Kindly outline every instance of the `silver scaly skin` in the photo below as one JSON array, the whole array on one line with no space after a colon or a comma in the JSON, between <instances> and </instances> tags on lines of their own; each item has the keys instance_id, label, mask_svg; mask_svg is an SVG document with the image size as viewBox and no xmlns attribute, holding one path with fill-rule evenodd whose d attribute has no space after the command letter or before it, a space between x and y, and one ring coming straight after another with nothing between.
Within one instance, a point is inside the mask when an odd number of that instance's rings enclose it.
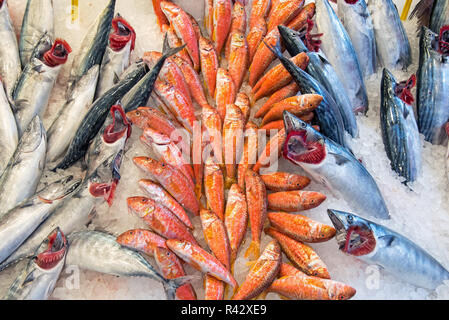
<instances>
[{"instance_id":1,"label":"silver scaly skin","mask_svg":"<svg viewBox=\"0 0 449 320\"><path fill-rule=\"evenodd\" d=\"M2 40L2 44L0 47L0 73L9 101L12 97L12 92L16 82L19 77L22 70L19 54L18 44L14 28L10 16L8 6L6 1L2 1L0 5L0 36Z\"/></svg>"},{"instance_id":2,"label":"silver scaly skin","mask_svg":"<svg viewBox=\"0 0 449 320\"><path fill-rule=\"evenodd\" d=\"M64 155L71 141L74 137L77 129L92 105L99 75L99 66L95 65L77 82L73 91L72 90L71 98L67 100L53 123L48 130L48 142L47 161L51 163L57 160Z\"/></svg>"},{"instance_id":3,"label":"silver scaly skin","mask_svg":"<svg viewBox=\"0 0 449 320\"><path fill-rule=\"evenodd\" d=\"M352 104L353 110L367 110L369 105L366 88L364 82L363 76L358 59L350 38L328 1L329 0L315 0L316 8L316 23L318 32L323 33L321 49L330 63L334 68L337 74L344 86Z\"/></svg>"},{"instance_id":4,"label":"silver scaly skin","mask_svg":"<svg viewBox=\"0 0 449 320\"><path fill-rule=\"evenodd\" d=\"M28 0L22 24L19 46L20 57L23 68L30 62L31 55L36 45L45 33L49 34L52 39L54 35L54 15L53 0Z\"/></svg>"},{"instance_id":5,"label":"silver scaly skin","mask_svg":"<svg viewBox=\"0 0 449 320\"><path fill-rule=\"evenodd\" d=\"M409 41L395 5L392 0L369 0L368 4L373 22L374 29L376 40L379 65L391 69L407 69L412 62L411 49Z\"/></svg>"},{"instance_id":6,"label":"silver scaly skin","mask_svg":"<svg viewBox=\"0 0 449 320\"><path fill-rule=\"evenodd\" d=\"M51 184L47 187L29 199L23 202L0 218L0 250L0 263L9 257L33 232L41 223L47 219L50 214L63 204L66 199L73 195L81 183L81 179L74 179L72 175Z\"/></svg>"},{"instance_id":7,"label":"silver scaly skin","mask_svg":"<svg viewBox=\"0 0 449 320\"><path fill-rule=\"evenodd\" d=\"M82 184L73 196L65 200L63 204L52 213L15 252L11 255L4 262L0 264L0 271L19 261L32 255L44 237L52 230L58 226L66 234L70 234L83 228L91 221L94 216L96 206L105 202L107 194L107 188L114 181L121 164L117 159L111 157L100 166L94 174L84 180ZM96 193L94 191L101 191Z\"/></svg>"},{"instance_id":8,"label":"silver scaly skin","mask_svg":"<svg viewBox=\"0 0 449 320\"><path fill-rule=\"evenodd\" d=\"M162 283L168 299L172 301L175 297L176 288L185 283L187 278L179 278L171 280L166 279L150 264L145 259L142 255L132 250L122 246L116 241L116 237L102 232L92 231L84 231L71 234L68 238L70 247L66 260L67 265L76 265L81 269L94 271L117 276L134 277L147 277Z\"/></svg>"},{"instance_id":9,"label":"silver scaly skin","mask_svg":"<svg viewBox=\"0 0 449 320\"><path fill-rule=\"evenodd\" d=\"M334 210L328 210L328 214L337 231L336 239L342 251L370 264L375 264L380 266L388 272L400 279L416 286L433 290L440 285L442 285L444 280L449 280L449 272L439 262L423 249L407 238L383 226L350 213Z\"/></svg>"},{"instance_id":10,"label":"silver scaly skin","mask_svg":"<svg viewBox=\"0 0 449 320\"><path fill-rule=\"evenodd\" d=\"M37 249L33 257L29 261L26 267L13 283L3 299L6 300L46 300L52 294L60 274L64 266L67 252L67 240L59 228L57 228L49 234Z\"/></svg>"},{"instance_id":11,"label":"silver scaly skin","mask_svg":"<svg viewBox=\"0 0 449 320\"><path fill-rule=\"evenodd\" d=\"M361 69L365 79L377 71L377 58L376 43L372 19L365 0L359 0L353 4L344 0L337 1L338 7L338 14L344 27L348 33L358 58Z\"/></svg>"},{"instance_id":12,"label":"silver scaly skin","mask_svg":"<svg viewBox=\"0 0 449 320\"><path fill-rule=\"evenodd\" d=\"M43 169L45 165L46 143L46 132L38 115L31 122L20 140L17 148L10 160L7 167L0 178L0 217L23 201L32 196L35 192L41 177Z\"/></svg>"},{"instance_id":13,"label":"silver scaly skin","mask_svg":"<svg viewBox=\"0 0 449 320\"><path fill-rule=\"evenodd\" d=\"M9 161L13 155L17 147L19 138L18 135L16 120L3 87L3 84L0 79L0 114L2 115L0 119L0 150L2 150L0 154L0 175L3 173L7 166Z\"/></svg>"},{"instance_id":14,"label":"silver scaly skin","mask_svg":"<svg viewBox=\"0 0 449 320\"><path fill-rule=\"evenodd\" d=\"M328 188L337 195L339 195L353 208L361 212L365 215L383 219L389 219L389 213L382 195L374 179L362 164L346 149L325 137L301 120L290 113L284 111L284 120L287 138L284 148L284 157L299 166L312 176L314 180Z\"/></svg>"}]
</instances>

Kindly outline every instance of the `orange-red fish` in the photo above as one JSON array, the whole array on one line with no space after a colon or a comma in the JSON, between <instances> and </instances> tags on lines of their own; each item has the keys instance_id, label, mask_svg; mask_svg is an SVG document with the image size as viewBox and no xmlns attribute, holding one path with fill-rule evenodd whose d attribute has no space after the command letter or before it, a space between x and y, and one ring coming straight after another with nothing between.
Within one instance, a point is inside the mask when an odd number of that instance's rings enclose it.
<instances>
[{"instance_id":1,"label":"orange-red fish","mask_svg":"<svg viewBox=\"0 0 449 320\"><path fill-rule=\"evenodd\" d=\"M272 107L263 118L262 125L264 125L270 122L283 119L283 115L284 111L288 111L298 117L309 114L319 107L323 100L322 96L315 94L304 94L306 95L295 96L284 100L273 105Z\"/></svg>"},{"instance_id":2,"label":"orange-red fish","mask_svg":"<svg viewBox=\"0 0 449 320\"><path fill-rule=\"evenodd\" d=\"M232 184L236 182L237 164L240 162L243 151L245 120L240 108L233 104L228 104L227 106L225 118L223 122L223 150L224 162L226 169L226 186L229 188Z\"/></svg>"},{"instance_id":3,"label":"orange-red fish","mask_svg":"<svg viewBox=\"0 0 449 320\"><path fill-rule=\"evenodd\" d=\"M163 12L160 5L161 1L162 0L152 0L153 7L157 20L157 22L161 30L162 33L163 31L163 25L165 25L169 23L168 19L167 18Z\"/></svg>"},{"instance_id":4,"label":"orange-red fish","mask_svg":"<svg viewBox=\"0 0 449 320\"><path fill-rule=\"evenodd\" d=\"M171 48L179 47L182 46L182 42L178 37L173 27L169 25L165 24L162 27L163 34L167 36L168 42ZM175 55L179 57L188 63L193 67L193 64L191 60L188 52L186 48L184 48Z\"/></svg>"},{"instance_id":5,"label":"orange-red fish","mask_svg":"<svg viewBox=\"0 0 449 320\"><path fill-rule=\"evenodd\" d=\"M258 48L267 33L267 26L266 22L264 18L259 18L255 24L251 27L247 36L248 49L249 61L250 66L252 62Z\"/></svg>"},{"instance_id":6,"label":"orange-red fish","mask_svg":"<svg viewBox=\"0 0 449 320\"><path fill-rule=\"evenodd\" d=\"M238 251L246 233L248 220L248 210L247 206L246 197L243 189L236 184L231 186L228 196L225 213L225 224L229 240L231 251L231 264L235 261Z\"/></svg>"},{"instance_id":7,"label":"orange-red fish","mask_svg":"<svg viewBox=\"0 0 449 320\"><path fill-rule=\"evenodd\" d=\"M211 251L218 260L228 269L230 269L231 263L230 258L231 250L229 241L225 225L222 219L221 219L213 212L209 210L204 209L200 210L200 214L203 232L206 242Z\"/></svg>"},{"instance_id":8,"label":"orange-red fish","mask_svg":"<svg viewBox=\"0 0 449 320\"><path fill-rule=\"evenodd\" d=\"M165 243L166 239L154 233L149 230L143 229L133 229L125 232L118 236L116 240L120 245L142 252L150 256L154 256L154 250L158 247L167 248Z\"/></svg>"},{"instance_id":9,"label":"orange-red fish","mask_svg":"<svg viewBox=\"0 0 449 320\"><path fill-rule=\"evenodd\" d=\"M302 242L313 243L325 242L333 238L336 234L336 230L330 226L313 220L301 215L290 214L282 212L269 212L268 218L272 226L281 232L294 239Z\"/></svg>"},{"instance_id":10,"label":"orange-red fish","mask_svg":"<svg viewBox=\"0 0 449 320\"><path fill-rule=\"evenodd\" d=\"M200 54L201 64L201 68L204 80L205 86L211 97L214 97L217 79L217 74L219 66L218 56L213 46L211 41L203 37L201 37L199 41Z\"/></svg>"},{"instance_id":11,"label":"orange-red fish","mask_svg":"<svg viewBox=\"0 0 449 320\"><path fill-rule=\"evenodd\" d=\"M224 46L230 30L232 19L232 4L231 0L214 0L213 5L213 27L212 40L214 41L217 54L220 56L223 46Z\"/></svg>"},{"instance_id":12,"label":"orange-red fish","mask_svg":"<svg viewBox=\"0 0 449 320\"><path fill-rule=\"evenodd\" d=\"M230 47L228 65L228 71L234 82L236 91L239 91L241 87L248 68L248 47L244 32L238 31L233 31L230 35L231 40L230 43Z\"/></svg>"},{"instance_id":13,"label":"orange-red fish","mask_svg":"<svg viewBox=\"0 0 449 320\"><path fill-rule=\"evenodd\" d=\"M213 4L214 0L205 0L204 26L210 38L211 36L212 38L213 28L213 19L214 11Z\"/></svg>"},{"instance_id":14,"label":"orange-red fish","mask_svg":"<svg viewBox=\"0 0 449 320\"><path fill-rule=\"evenodd\" d=\"M252 241L248 249L245 254L245 257L250 257L254 260L258 258L260 254L260 242L263 228L267 218L267 193L265 185L259 175L255 172L251 170L247 170L245 179L246 191L246 196L251 229L251 235Z\"/></svg>"},{"instance_id":15,"label":"orange-red fish","mask_svg":"<svg viewBox=\"0 0 449 320\"><path fill-rule=\"evenodd\" d=\"M174 28L175 31L178 36L183 42L185 44L195 68L198 72L200 66L198 44L198 39L193 25L189 15L183 10L178 6L168 1L161 1L160 5L163 12Z\"/></svg>"},{"instance_id":16,"label":"orange-red fish","mask_svg":"<svg viewBox=\"0 0 449 320\"><path fill-rule=\"evenodd\" d=\"M212 255L197 245L190 242L181 240L169 239L166 244L176 255L199 271L209 274L214 277L225 282L235 288L236 288L238 284L228 269L222 264Z\"/></svg>"},{"instance_id":17,"label":"orange-red fish","mask_svg":"<svg viewBox=\"0 0 449 320\"><path fill-rule=\"evenodd\" d=\"M326 266L320 258L312 248L287 236L273 228L267 228L265 231L266 234L272 237L278 241L281 246L283 251L289 259L295 266L308 275L322 278L326 279L330 279L330 276Z\"/></svg>"},{"instance_id":18,"label":"orange-red fish","mask_svg":"<svg viewBox=\"0 0 449 320\"><path fill-rule=\"evenodd\" d=\"M202 35L202 33L199 25L195 18L190 14L187 12L186 12L190 19L191 20L194 31L197 38L198 40Z\"/></svg>"},{"instance_id":19,"label":"orange-red fish","mask_svg":"<svg viewBox=\"0 0 449 320\"><path fill-rule=\"evenodd\" d=\"M199 211L199 204L194 192L190 187L189 180L179 170L168 164L146 157L137 157L133 159L134 164L148 174L149 174L152 180L157 182L177 200L182 206L193 214L198 215Z\"/></svg>"},{"instance_id":20,"label":"orange-red fish","mask_svg":"<svg viewBox=\"0 0 449 320\"><path fill-rule=\"evenodd\" d=\"M280 245L276 240L272 240L267 246L264 251L249 272L245 280L238 289L232 300L247 300L255 298L268 288L277 277L282 260L282 254Z\"/></svg>"},{"instance_id":21,"label":"orange-red fish","mask_svg":"<svg viewBox=\"0 0 449 320\"><path fill-rule=\"evenodd\" d=\"M238 1L236 1L233 7L231 25L229 34L228 38L226 42L225 53L225 57L228 61L229 60L231 44L232 34L237 31L241 33L242 33L244 37L246 33L247 23L247 19L245 7Z\"/></svg>"},{"instance_id":22,"label":"orange-red fish","mask_svg":"<svg viewBox=\"0 0 449 320\"><path fill-rule=\"evenodd\" d=\"M209 142L210 146L216 161L219 165L223 163L223 158L222 151L223 153L222 136L222 120L220 115L216 109L208 105L202 107L202 125L205 131L204 135L206 135L205 139Z\"/></svg>"},{"instance_id":23,"label":"orange-red fish","mask_svg":"<svg viewBox=\"0 0 449 320\"><path fill-rule=\"evenodd\" d=\"M251 87L254 87L257 82L276 57L266 45L265 43L271 46L275 46L278 41L280 41L280 34L277 28L275 28L265 36L264 40L260 43L252 60L249 70L249 83Z\"/></svg>"},{"instance_id":24,"label":"orange-red fish","mask_svg":"<svg viewBox=\"0 0 449 320\"><path fill-rule=\"evenodd\" d=\"M256 101L262 98L270 95L280 89L289 84L293 79L291 75L285 68L282 64L278 64L277 66L273 68L262 77L256 84L251 91L254 93L254 98ZM309 58L306 53L303 52L289 59L297 66L303 70L305 70L309 62Z\"/></svg>"},{"instance_id":25,"label":"orange-red fish","mask_svg":"<svg viewBox=\"0 0 449 320\"><path fill-rule=\"evenodd\" d=\"M279 270L279 274L278 277L280 278L288 276L302 276L306 277L308 276L301 271L290 264L286 263L282 263Z\"/></svg>"},{"instance_id":26,"label":"orange-red fish","mask_svg":"<svg viewBox=\"0 0 449 320\"><path fill-rule=\"evenodd\" d=\"M266 145L264 151L260 154L257 162L252 169L256 172L258 172L263 168L269 167L278 161L278 160L287 137L285 132L285 128L284 128L276 134Z\"/></svg>"},{"instance_id":27,"label":"orange-red fish","mask_svg":"<svg viewBox=\"0 0 449 320\"><path fill-rule=\"evenodd\" d=\"M287 24L295 17L300 13L302 9L304 4L304 0L279 0L277 4L273 7L272 11L268 20L268 32L280 25L284 25Z\"/></svg>"},{"instance_id":28,"label":"orange-red fish","mask_svg":"<svg viewBox=\"0 0 449 320\"><path fill-rule=\"evenodd\" d=\"M188 227L192 229L193 226L187 214L180 204L166 191L158 184L146 179L141 179L139 183L140 188L146 192L152 199L161 204L167 208L171 211Z\"/></svg>"},{"instance_id":29,"label":"orange-red fish","mask_svg":"<svg viewBox=\"0 0 449 320\"><path fill-rule=\"evenodd\" d=\"M216 107L223 121L226 115L226 109L227 105L234 103L237 95L236 88L235 84L231 76L228 71L222 68L219 68L216 75L216 86L215 97Z\"/></svg>"},{"instance_id":30,"label":"orange-red fish","mask_svg":"<svg viewBox=\"0 0 449 320\"><path fill-rule=\"evenodd\" d=\"M192 157L192 164L195 178L196 182L195 187L195 193L199 202L202 196L203 180L204 173L203 162L203 153L205 146L205 142L203 139L203 129L200 122L195 122L193 132L193 141L191 151Z\"/></svg>"},{"instance_id":31,"label":"orange-red fish","mask_svg":"<svg viewBox=\"0 0 449 320\"><path fill-rule=\"evenodd\" d=\"M190 232L184 223L183 223L169 210L165 207L157 203L153 200L145 197L129 197L127 200L129 210L142 219L153 231L162 236L169 239L181 239L196 243L196 240Z\"/></svg>"},{"instance_id":32,"label":"orange-red fish","mask_svg":"<svg viewBox=\"0 0 449 320\"><path fill-rule=\"evenodd\" d=\"M268 206L270 210L277 210L281 211L292 212L303 211L315 208L322 204L326 200L326 196L318 192L295 190L297 191L288 191L273 193L268 195Z\"/></svg>"},{"instance_id":33,"label":"orange-red fish","mask_svg":"<svg viewBox=\"0 0 449 320\"><path fill-rule=\"evenodd\" d=\"M252 168L257 161L258 151L258 129L257 125L250 121L246 124L245 131L245 139L242 157L241 161L239 162L237 175L238 179L238 183L240 187L243 191L245 187L245 178L247 170Z\"/></svg>"},{"instance_id":34,"label":"orange-red fish","mask_svg":"<svg viewBox=\"0 0 449 320\"><path fill-rule=\"evenodd\" d=\"M210 157L206 159L204 167L204 185L205 193L207 201L207 206L222 220L224 220L225 194L224 191L225 183L223 173L220 168L220 165L216 164L213 157Z\"/></svg>"},{"instance_id":35,"label":"orange-red fish","mask_svg":"<svg viewBox=\"0 0 449 320\"><path fill-rule=\"evenodd\" d=\"M315 9L316 7L314 2L307 4L296 17L291 20L287 25L287 27L297 31L302 29L303 28L307 25L307 21L312 19L314 17L315 13Z\"/></svg>"},{"instance_id":36,"label":"orange-red fish","mask_svg":"<svg viewBox=\"0 0 449 320\"><path fill-rule=\"evenodd\" d=\"M204 300L209 300L216 301L223 300L225 295L225 283L222 281L210 275L206 274L205 276L204 283L204 289L205 293Z\"/></svg>"},{"instance_id":37,"label":"orange-red fish","mask_svg":"<svg viewBox=\"0 0 449 320\"><path fill-rule=\"evenodd\" d=\"M250 99L249 98L247 94L243 92L241 92L237 94L236 98L235 105L239 107L242 112L243 115L245 120L245 126L249 119L251 111Z\"/></svg>"},{"instance_id":38,"label":"orange-red fish","mask_svg":"<svg viewBox=\"0 0 449 320\"><path fill-rule=\"evenodd\" d=\"M258 24L260 19L266 20L265 19L268 14L271 7L271 0L254 0L252 3L251 12L249 21L250 29L251 29L257 24Z\"/></svg>"},{"instance_id":39,"label":"orange-red fish","mask_svg":"<svg viewBox=\"0 0 449 320\"><path fill-rule=\"evenodd\" d=\"M274 93L271 96L257 112L256 111L255 117L258 118L262 117L271 109L272 105L285 99L291 97L295 95L299 92L299 88L296 82L291 82L291 83L278 90Z\"/></svg>"},{"instance_id":40,"label":"orange-red fish","mask_svg":"<svg viewBox=\"0 0 449 320\"><path fill-rule=\"evenodd\" d=\"M291 191L304 189L306 187L311 183L311 179L307 177L301 175L284 172L277 172L275 173L260 175L265 184L268 190L280 192L285 191Z\"/></svg>"}]
</instances>

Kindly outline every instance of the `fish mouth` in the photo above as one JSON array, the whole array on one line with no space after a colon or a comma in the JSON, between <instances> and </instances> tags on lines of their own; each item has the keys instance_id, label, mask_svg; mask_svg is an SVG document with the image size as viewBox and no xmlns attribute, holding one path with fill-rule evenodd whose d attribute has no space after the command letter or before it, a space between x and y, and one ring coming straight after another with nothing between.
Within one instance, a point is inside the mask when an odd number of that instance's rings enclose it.
<instances>
[{"instance_id":1,"label":"fish mouth","mask_svg":"<svg viewBox=\"0 0 449 320\"><path fill-rule=\"evenodd\" d=\"M130 122L129 122L123 109L120 105L114 105L111 109L111 113L113 120L111 124L107 126L103 134L104 141L108 144L112 144L120 139L126 134L126 140L128 140L131 135L132 131L132 126Z\"/></svg>"},{"instance_id":2,"label":"fish mouth","mask_svg":"<svg viewBox=\"0 0 449 320\"><path fill-rule=\"evenodd\" d=\"M347 230L346 226L344 222L343 223L344 219L339 211L331 209L328 209L328 215L333 225L336 230L336 234L335 238L337 241L340 250L343 250L345 246L346 240Z\"/></svg>"},{"instance_id":3,"label":"fish mouth","mask_svg":"<svg viewBox=\"0 0 449 320\"><path fill-rule=\"evenodd\" d=\"M109 39L111 48L116 52L122 50L127 44L127 43L131 41L131 45L130 50L133 51L135 47L136 35L135 31L131 25L124 19L118 14L117 17L112 20L112 24L113 32L110 33Z\"/></svg>"},{"instance_id":4,"label":"fish mouth","mask_svg":"<svg viewBox=\"0 0 449 320\"><path fill-rule=\"evenodd\" d=\"M70 46L65 40L61 39L57 38L59 39L56 39L53 45L50 50L49 50L43 54L43 61L47 66L51 67L55 67L66 63L68 56L72 51L71 47Z\"/></svg>"},{"instance_id":5,"label":"fish mouth","mask_svg":"<svg viewBox=\"0 0 449 320\"><path fill-rule=\"evenodd\" d=\"M0 9L3 7L4 1L5 0L0 0Z\"/></svg>"},{"instance_id":6,"label":"fish mouth","mask_svg":"<svg viewBox=\"0 0 449 320\"><path fill-rule=\"evenodd\" d=\"M46 270L50 270L57 266L63 259L66 253L67 249L67 240L65 236L62 231L58 227L47 237L46 242L48 242L47 249L36 256L35 259L36 264L42 269Z\"/></svg>"},{"instance_id":7,"label":"fish mouth","mask_svg":"<svg viewBox=\"0 0 449 320\"><path fill-rule=\"evenodd\" d=\"M344 0L345 2L346 3L350 5L354 5L355 4L360 1L358 0Z\"/></svg>"}]
</instances>

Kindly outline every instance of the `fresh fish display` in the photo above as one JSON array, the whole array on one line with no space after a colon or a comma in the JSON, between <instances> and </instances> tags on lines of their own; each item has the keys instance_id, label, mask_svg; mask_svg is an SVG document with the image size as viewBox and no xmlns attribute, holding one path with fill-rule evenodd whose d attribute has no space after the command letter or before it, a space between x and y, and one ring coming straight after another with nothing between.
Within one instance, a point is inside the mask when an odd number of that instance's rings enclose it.
<instances>
[{"instance_id":1,"label":"fresh fish display","mask_svg":"<svg viewBox=\"0 0 449 320\"><path fill-rule=\"evenodd\" d=\"M408 182L412 182L417 179L421 168L421 145L417 123L416 122L412 105L413 99L410 99L410 90L416 84L416 79L413 75L408 81L401 83L397 83L393 75L386 69L384 69L381 87L381 99L380 114L382 135L385 148L387 155L391 162L391 167L395 171Z\"/></svg>"},{"instance_id":2,"label":"fresh fish display","mask_svg":"<svg viewBox=\"0 0 449 320\"><path fill-rule=\"evenodd\" d=\"M367 1L363 0L345 0L337 2L338 6L338 15L350 38L357 56L364 78L367 78L377 71L377 53L376 44L372 19L368 8Z\"/></svg>"},{"instance_id":3,"label":"fresh fish display","mask_svg":"<svg viewBox=\"0 0 449 320\"><path fill-rule=\"evenodd\" d=\"M215 45L215 49L219 57L220 56L230 30L232 21L232 4L231 0L213 0L213 30L211 38Z\"/></svg>"},{"instance_id":4,"label":"fresh fish display","mask_svg":"<svg viewBox=\"0 0 449 320\"><path fill-rule=\"evenodd\" d=\"M218 68L216 76L216 85L215 96L216 108L220 114L224 122L227 111L227 106L233 104L234 104L236 98L237 92L234 82L231 76L227 70L222 68Z\"/></svg>"},{"instance_id":5,"label":"fresh fish display","mask_svg":"<svg viewBox=\"0 0 449 320\"><path fill-rule=\"evenodd\" d=\"M434 144L445 144L447 140L447 136L444 130L444 126L449 119L449 101L447 98L447 91L449 87L449 47L445 43L449 42L449 31L442 31L439 36L424 26L421 31L420 46L420 64L417 76L417 115L418 125L420 133L424 135L426 140Z\"/></svg>"},{"instance_id":6,"label":"fresh fish display","mask_svg":"<svg viewBox=\"0 0 449 320\"><path fill-rule=\"evenodd\" d=\"M46 149L46 132L38 115L30 123L27 129L20 140L17 148L10 160L5 170L0 178L0 217L18 205L18 204L32 196L35 192L42 174L45 165Z\"/></svg>"},{"instance_id":7,"label":"fresh fish display","mask_svg":"<svg viewBox=\"0 0 449 320\"><path fill-rule=\"evenodd\" d=\"M17 147L19 138L18 133L16 121L14 114L12 110L6 93L4 89L3 84L0 79L0 112L2 115L0 122L0 147L2 151L0 155L0 176L7 166Z\"/></svg>"},{"instance_id":8,"label":"fresh fish display","mask_svg":"<svg viewBox=\"0 0 449 320\"><path fill-rule=\"evenodd\" d=\"M391 273L403 281L428 289L434 289L449 278L449 271L424 250L407 238L383 226L363 218L354 214L335 210L328 210L328 214L337 231L336 237L340 250L370 264L375 264L380 266L388 272Z\"/></svg>"},{"instance_id":9,"label":"fresh fish display","mask_svg":"<svg viewBox=\"0 0 449 320\"><path fill-rule=\"evenodd\" d=\"M380 65L386 68L393 69L407 69L412 62L410 43L401 21L396 7L392 0L369 0L369 8L373 22L374 30L376 41L377 53Z\"/></svg>"},{"instance_id":10,"label":"fresh fish display","mask_svg":"<svg viewBox=\"0 0 449 320\"><path fill-rule=\"evenodd\" d=\"M55 228L44 240L36 251L33 257L29 261L25 269L20 274L12 284L3 300L45 300L49 298L53 291L60 274L64 266L68 248L68 244L65 236L59 228Z\"/></svg>"},{"instance_id":11,"label":"fresh fish display","mask_svg":"<svg viewBox=\"0 0 449 320\"><path fill-rule=\"evenodd\" d=\"M225 180L224 175L219 165L215 161L213 157L208 157L205 162L204 167L204 192L206 196L207 206L210 210L216 214L221 220L224 220L225 200Z\"/></svg>"},{"instance_id":12,"label":"fresh fish display","mask_svg":"<svg viewBox=\"0 0 449 320\"><path fill-rule=\"evenodd\" d=\"M303 7L305 0L281 0L276 2L272 5L270 14L268 20L268 32L269 32L278 26L288 24L293 18L299 14Z\"/></svg>"},{"instance_id":13,"label":"fresh fish display","mask_svg":"<svg viewBox=\"0 0 449 320\"><path fill-rule=\"evenodd\" d=\"M210 97L214 97L217 79L217 72L219 65L218 57L212 42L208 39L200 36L199 42L200 56L201 68L204 79L204 83Z\"/></svg>"},{"instance_id":14,"label":"fresh fish display","mask_svg":"<svg viewBox=\"0 0 449 320\"><path fill-rule=\"evenodd\" d=\"M258 152L258 146L259 142L258 129L257 125L250 121L245 125L245 139L243 148L242 157L238 165L237 174L238 185L243 189L245 188L245 179L246 173L248 169L252 169L253 165L257 162Z\"/></svg>"},{"instance_id":15,"label":"fresh fish display","mask_svg":"<svg viewBox=\"0 0 449 320\"><path fill-rule=\"evenodd\" d=\"M28 0L24 15L20 34L19 49L20 57L23 68L29 63L32 53L36 45L44 34L48 34L52 39L54 35L54 15L53 0Z\"/></svg>"},{"instance_id":16,"label":"fresh fish display","mask_svg":"<svg viewBox=\"0 0 449 320\"><path fill-rule=\"evenodd\" d=\"M0 75L2 79L3 85L9 100L12 100L12 92L16 82L19 77L22 70L21 67L21 63L19 53L18 44L14 28L11 19L7 2L5 1L1 1L0 6L0 31L2 35L2 42L3 44L0 49Z\"/></svg>"},{"instance_id":17,"label":"fresh fish display","mask_svg":"<svg viewBox=\"0 0 449 320\"><path fill-rule=\"evenodd\" d=\"M300 166L318 182L322 184L334 192L339 193L348 203L348 204L366 215L382 219L389 219L389 213L382 195L374 179L361 163L346 149L327 138L293 115L285 112L284 119L287 137L283 152L285 158Z\"/></svg>"},{"instance_id":18,"label":"fresh fish display","mask_svg":"<svg viewBox=\"0 0 449 320\"><path fill-rule=\"evenodd\" d=\"M49 215L62 205L64 201L74 194L81 182L81 179L76 179L72 176L68 176L61 180L51 184L43 190L29 199L23 202L0 218L0 237L2 240L0 244L0 263L9 257L33 232L41 223L47 219Z\"/></svg>"}]
</instances>

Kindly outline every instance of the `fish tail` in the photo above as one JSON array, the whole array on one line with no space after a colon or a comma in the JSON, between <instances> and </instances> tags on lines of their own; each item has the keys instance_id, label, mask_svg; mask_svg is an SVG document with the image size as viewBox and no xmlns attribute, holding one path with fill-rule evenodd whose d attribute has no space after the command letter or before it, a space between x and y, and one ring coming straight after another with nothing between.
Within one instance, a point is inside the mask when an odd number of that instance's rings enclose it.
<instances>
[{"instance_id":1,"label":"fish tail","mask_svg":"<svg viewBox=\"0 0 449 320\"><path fill-rule=\"evenodd\" d=\"M249 247L245 253L245 258L251 257L253 260L257 260L260 255L260 243L255 241L252 241Z\"/></svg>"},{"instance_id":2,"label":"fish tail","mask_svg":"<svg viewBox=\"0 0 449 320\"><path fill-rule=\"evenodd\" d=\"M181 46L173 48L170 47L168 39L167 32L164 37L163 48L163 59L166 59L176 54L185 48L186 45L185 44Z\"/></svg>"},{"instance_id":3,"label":"fish tail","mask_svg":"<svg viewBox=\"0 0 449 320\"><path fill-rule=\"evenodd\" d=\"M167 298L167 300L175 300L176 296L176 292L178 288L198 278L197 276L184 276L178 278L166 280L163 284L164 290L166 294Z\"/></svg>"}]
</instances>

